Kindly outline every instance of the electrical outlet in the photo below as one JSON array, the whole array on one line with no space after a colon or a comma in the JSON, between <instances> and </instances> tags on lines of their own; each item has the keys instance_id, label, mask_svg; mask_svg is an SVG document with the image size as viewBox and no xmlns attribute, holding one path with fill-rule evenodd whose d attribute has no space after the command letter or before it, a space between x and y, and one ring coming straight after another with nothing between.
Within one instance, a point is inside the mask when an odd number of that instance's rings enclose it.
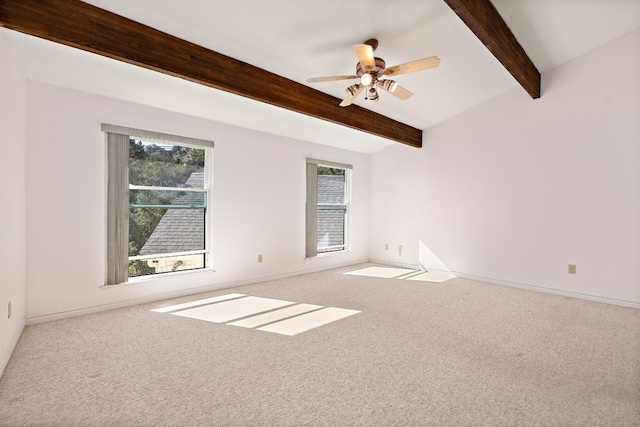
<instances>
[{"instance_id":1,"label":"electrical outlet","mask_svg":"<svg viewBox=\"0 0 640 427\"><path fill-rule=\"evenodd\" d=\"M402 252L403 248L402 245L399 245L398 248L398 252L400 256L402 256Z\"/></svg>"},{"instance_id":2,"label":"electrical outlet","mask_svg":"<svg viewBox=\"0 0 640 427\"><path fill-rule=\"evenodd\" d=\"M10 319L12 314L12 303L10 300L8 303L8 319Z\"/></svg>"},{"instance_id":3,"label":"electrical outlet","mask_svg":"<svg viewBox=\"0 0 640 427\"><path fill-rule=\"evenodd\" d=\"M385 244L385 250L388 250L389 249L389 245L387 244Z\"/></svg>"},{"instance_id":4,"label":"electrical outlet","mask_svg":"<svg viewBox=\"0 0 640 427\"><path fill-rule=\"evenodd\" d=\"M570 264L569 263L568 269L568 273L571 274L576 274L576 265Z\"/></svg>"},{"instance_id":5,"label":"electrical outlet","mask_svg":"<svg viewBox=\"0 0 640 427\"><path fill-rule=\"evenodd\" d=\"M262 263L263 261L263 256L264 255L260 254L258 256L258 263Z\"/></svg>"}]
</instances>

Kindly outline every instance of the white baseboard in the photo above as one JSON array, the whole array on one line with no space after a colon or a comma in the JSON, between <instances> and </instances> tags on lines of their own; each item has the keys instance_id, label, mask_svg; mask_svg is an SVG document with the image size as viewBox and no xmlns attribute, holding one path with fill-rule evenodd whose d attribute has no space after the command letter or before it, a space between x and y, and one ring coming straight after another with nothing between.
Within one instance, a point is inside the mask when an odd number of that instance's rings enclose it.
<instances>
[{"instance_id":1,"label":"white baseboard","mask_svg":"<svg viewBox=\"0 0 640 427\"><path fill-rule=\"evenodd\" d=\"M23 320L22 324L18 331L13 337L11 342L2 357L2 360L0 360L0 379L2 376L16 347L20 337L25 327L25 321Z\"/></svg>"},{"instance_id":2,"label":"white baseboard","mask_svg":"<svg viewBox=\"0 0 640 427\"><path fill-rule=\"evenodd\" d=\"M533 285L519 283L477 276L453 271L452 273L457 277L472 280L499 285L512 287L547 293L575 298L597 302L615 305L632 308L640 309L640 303L585 294Z\"/></svg>"},{"instance_id":3,"label":"white baseboard","mask_svg":"<svg viewBox=\"0 0 640 427\"><path fill-rule=\"evenodd\" d=\"M530 290L564 296L586 300L615 305L631 308L640 309L640 303L610 298L591 295L545 287L501 280L478 276L454 271L450 272L457 277L499 285L512 287ZM396 267L420 270L420 266L405 263L401 263L377 260L370 260L374 263Z\"/></svg>"},{"instance_id":4,"label":"white baseboard","mask_svg":"<svg viewBox=\"0 0 640 427\"><path fill-rule=\"evenodd\" d=\"M319 267L275 275L262 277L251 279L205 286L201 287L180 290L141 297L115 303L89 307L46 315L40 316L30 317L26 319L26 325L41 323L56 320L126 307L191 295L252 284L302 275L327 270L365 263L370 261L366 259L351 262L341 263L337 263Z\"/></svg>"},{"instance_id":5,"label":"white baseboard","mask_svg":"<svg viewBox=\"0 0 640 427\"><path fill-rule=\"evenodd\" d=\"M408 269L417 270L415 271L421 270L420 266L415 264L405 263L390 261L386 261L380 260L370 259L370 262L378 264L380 264L392 267L404 268Z\"/></svg>"}]
</instances>

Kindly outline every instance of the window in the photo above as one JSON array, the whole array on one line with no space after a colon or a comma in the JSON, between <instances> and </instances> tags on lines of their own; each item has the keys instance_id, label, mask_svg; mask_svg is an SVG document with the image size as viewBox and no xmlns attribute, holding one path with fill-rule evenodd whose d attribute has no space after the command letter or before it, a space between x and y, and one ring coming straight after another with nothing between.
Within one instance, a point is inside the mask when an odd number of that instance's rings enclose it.
<instances>
[{"instance_id":1,"label":"window","mask_svg":"<svg viewBox=\"0 0 640 427\"><path fill-rule=\"evenodd\" d=\"M118 127L103 124L103 130L107 130L108 158L108 203L107 284L124 283L131 277L154 275L162 273L201 269L209 266L209 218L212 142Z\"/></svg>"},{"instance_id":2,"label":"window","mask_svg":"<svg viewBox=\"0 0 640 427\"><path fill-rule=\"evenodd\" d=\"M306 257L308 258L327 253L345 251L349 250L349 214L350 192L350 176L352 167L348 165L312 159L307 159L307 196L306 219Z\"/></svg>"},{"instance_id":3,"label":"window","mask_svg":"<svg viewBox=\"0 0 640 427\"><path fill-rule=\"evenodd\" d=\"M205 149L167 144L159 145L153 142L130 138L129 145L129 246L128 267L129 277L176 271L204 268L206 264L206 250L205 243L207 196L208 191L205 187Z\"/></svg>"}]
</instances>

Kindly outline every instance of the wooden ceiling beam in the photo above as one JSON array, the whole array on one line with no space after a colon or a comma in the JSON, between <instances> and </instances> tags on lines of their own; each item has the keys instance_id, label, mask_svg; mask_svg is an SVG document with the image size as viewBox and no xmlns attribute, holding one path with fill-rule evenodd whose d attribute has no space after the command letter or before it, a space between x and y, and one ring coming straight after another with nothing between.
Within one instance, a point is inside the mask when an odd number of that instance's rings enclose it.
<instances>
[{"instance_id":1,"label":"wooden ceiling beam","mask_svg":"<svg viewBox=\"0 0 640 427\"><path fill-rule=\"evenodd\" d=\"M367 109L354 105L344 108L338 106L341 100L309 87L254 66L208 49L78 0L0 0L0 26L173 76L324 120L415 147L422 147L422 131Z\"/></svg>"},{"instance_id":2,"label":"wooden ceiling beam","mask_svg":"<svg viewBox=\"0 0 640 427\"><path fill-rule=\"evenodd\" d=\"M451 8L504 66L530 95L535 99L540 97L540 87L541 81L540 74L530 59L490 0L444 0Z\"/></svg>"}]
</instances>

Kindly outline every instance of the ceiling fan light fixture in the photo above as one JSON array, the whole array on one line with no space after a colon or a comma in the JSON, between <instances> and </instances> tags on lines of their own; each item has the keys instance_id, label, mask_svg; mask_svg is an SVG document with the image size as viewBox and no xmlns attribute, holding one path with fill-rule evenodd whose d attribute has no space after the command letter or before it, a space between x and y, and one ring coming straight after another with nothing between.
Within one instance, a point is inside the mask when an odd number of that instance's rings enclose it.
<instances>
[{"instance_id":1,"label":"ceiling fan light fixture","mask_svg":"<svg viewBox=\"0 0 640 427\"><path fill-rule=\"evenodd\" d=\"M396 89L398 85L396 81L388 79L386 79L379 83L380 86L385 90L391 93L393 93Z\"/></svg>"},{"instance_id":2,"label":"ceiling fan light fixture","mask_svg":"<svg viewBox=\"0 0 640 427\"><path fill-rule=\"evenodd\" d=\"M375 80L373 76L369 73L366 73L361 76L361 84L362 84L367 87L372 85L373 84Z\"/></svg>"},{"instance_id":3,"label":"ceiling fan light fixture","mask_svg":"<svg viewBox=\"0 0 640 427\"><path fill-rule=\"evenodd\" d=\"M345 92L350 96L355 96L360 86L359 84L354 84L345 89Z\"/></svg>"},{"instance_id":4,"label":"ceiling fan light fixture","mask_svg":"<svg viewBox=\"0 0 640 427\"><path fill-rule=\"evenodd\" d=\"M379 95L376 89L372 87L369 91L368 95L368 99L371 101L375 102L379 100Z\"/></svg>"}]
</instances>

